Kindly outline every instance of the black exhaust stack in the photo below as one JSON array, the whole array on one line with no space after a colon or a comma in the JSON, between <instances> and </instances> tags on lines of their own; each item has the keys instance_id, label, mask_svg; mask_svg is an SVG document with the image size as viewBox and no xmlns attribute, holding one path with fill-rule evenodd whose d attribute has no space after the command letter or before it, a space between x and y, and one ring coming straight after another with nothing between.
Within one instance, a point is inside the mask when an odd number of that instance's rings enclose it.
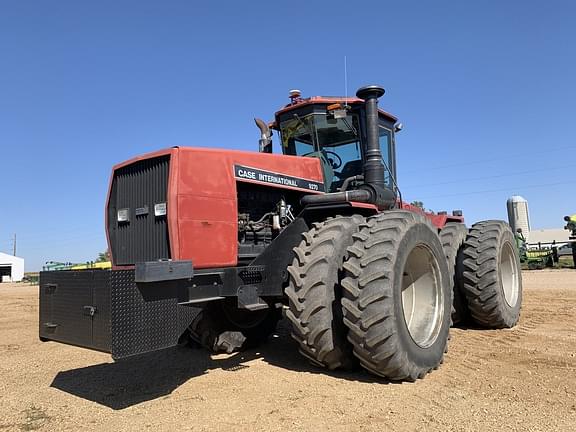
<instances>
[{"instance_id":1,"label":"black exhaust stack","mask_svg":"<svg viewBox=\"0 0 576 432\"><path fill-rule=\"evenodd\" d=\"M380 147L379 138L378 98L384 95L385 91L382 87L375 85L371 85L360 88L356 93L356 96L365 101L366 122L366 133L367 139L365 148L364 173L365 183L380 188L385 188L384 176L385 172L382 162L382 155Z\"/></svg>"}]
</instances>

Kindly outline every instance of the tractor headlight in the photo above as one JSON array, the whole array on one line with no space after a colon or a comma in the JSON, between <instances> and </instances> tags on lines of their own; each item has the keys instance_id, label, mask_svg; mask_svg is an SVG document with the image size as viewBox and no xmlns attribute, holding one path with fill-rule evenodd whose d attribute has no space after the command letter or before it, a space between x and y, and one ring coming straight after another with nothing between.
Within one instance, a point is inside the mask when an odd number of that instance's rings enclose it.
<instances>
[{"instance_id":1,"label":"tractor headlight","mask_svg":"<svg viewBox=\"0 0 576 432\"><path fill-rule=\"evenodd\" d=\"M167 206L165 202L163 203L158 203L154 205L154 214L156 217L165 216L167 213Z\"/></svg>"},{"instance_id":2,"label":"tractor headlight","mask_svg":"<svg viewBox=\"0 0 576 432\"><path fill-rule=\"evenodd\" d=\"M129 211L128 207L123 209L119 209L117 212L117 221L120 222L130 222Z\"/></svg>"}]
</instances>

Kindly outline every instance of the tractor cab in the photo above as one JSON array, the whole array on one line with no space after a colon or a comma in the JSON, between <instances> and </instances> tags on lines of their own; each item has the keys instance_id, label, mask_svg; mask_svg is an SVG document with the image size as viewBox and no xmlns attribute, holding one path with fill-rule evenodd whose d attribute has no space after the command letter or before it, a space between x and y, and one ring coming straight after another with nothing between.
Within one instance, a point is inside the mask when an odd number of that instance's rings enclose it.
<instances>
[{"instance_id":1,"label":"tractor cab","mask_svg":"<svg viewBox=\"0 0 576 432\"><path fill-rule=\"evenodd\" d=\"M291 102L276 114L274 125L280 136L280 143L283 154L304 157L315 157L320 159L324 174L326 192L334 192L348 189L353 183L362 183L363 166L367 139L365 107L363 100L357 98L347 99L340 97L314 97L302 99L299 91L291 91ZM393 180L396 176L394 133L396 118L387 113L378 110L379 140L382 156L382 161L385 167L384 182L388 189L394 190Z\"/></svg>"}]
</instances>

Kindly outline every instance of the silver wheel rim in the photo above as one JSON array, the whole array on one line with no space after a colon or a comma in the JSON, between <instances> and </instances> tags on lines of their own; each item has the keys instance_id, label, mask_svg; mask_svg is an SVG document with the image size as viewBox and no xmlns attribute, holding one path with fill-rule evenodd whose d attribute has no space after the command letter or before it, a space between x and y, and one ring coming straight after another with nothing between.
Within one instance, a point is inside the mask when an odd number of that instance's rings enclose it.
<instances>
[{"instance_id":1,"label":"silver wheel rim","mask_svg":"<svg viewBox=\"0 0 576 432\"><path fill-rule=\"evenodd\" d=\"M416 344L422 348L427 348L435 342L440 332L444 309L444 296L438 263L436 259L428 247L421 245L414 248L409 254L404 267L402 283L402 306L404 319L410 335Z\"/></svg>"},{"instance_id":2,"label":"silver wheel rim","mask_svg":"<svg viewBox=\"0 0 576 432\"><path fill-rule=\"evenodd\" d=\"M516 255L510 243L505 243L500 255L499 277L503 290L506 303L511 307L515 306L517 302L519 293L519 277L516 259Z\"/></svg>"}]
</instances>

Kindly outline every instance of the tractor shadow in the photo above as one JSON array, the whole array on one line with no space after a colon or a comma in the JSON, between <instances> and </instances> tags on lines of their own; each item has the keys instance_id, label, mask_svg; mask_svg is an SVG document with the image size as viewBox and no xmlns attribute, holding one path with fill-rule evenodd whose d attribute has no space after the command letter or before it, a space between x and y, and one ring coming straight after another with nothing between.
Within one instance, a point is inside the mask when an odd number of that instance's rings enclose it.
<instances>
[{"instance_id":1,"label":"tractor shadow","mask_svg":"<svg viewBox=\"0 0 576 432\"><path fill-rule=\"evenodd\" d=\"M106 363L59 372L52 381L51 387L116 410L121 410L148 401L166 397L182 384L211 370L218 369L233 372L250 367L249 362L256 359L261 359L269 364L283 369L314 374L322 374L340 379L359 382L388 384L386 380L369 374L360 369L356 371L331 371L313 366L298 353L297 345L290 336L289 324L283 321L279 325L277 332L264 344L256 349L252 349L226 356L212 356L204 349L185 346L172 348L135 357L112 363Z\"/></svg>"}]
</instances>

